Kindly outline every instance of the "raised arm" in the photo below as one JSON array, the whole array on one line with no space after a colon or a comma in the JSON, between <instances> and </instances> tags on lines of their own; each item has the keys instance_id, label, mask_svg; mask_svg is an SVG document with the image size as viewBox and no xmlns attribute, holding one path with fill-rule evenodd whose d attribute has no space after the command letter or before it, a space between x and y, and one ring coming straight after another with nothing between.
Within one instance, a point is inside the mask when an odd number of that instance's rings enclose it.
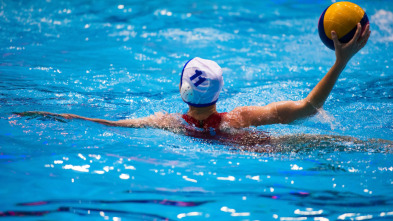
<instances>
[{"instance_id":1,"label":"raised arm","mask_svg":"<svg viewBox=\"0 0 393 221\"><path fill-rule=\"evenodd\" d=\"M66 114L68 113L60 114L47 112L37 111L28 111L30 112L17 113L22 116L27 116L38 115L47 116L62 117L66 119L80 119L94 122L102 124L109 126L124 127L130 127L137 128L148 127L166 129L172 129L179 128L181 125L180 117L175 114L171 114L157 113L154 115L142 118L130 119L115 121L106 120L102 119L85 117L73 114Z\"/></svg>"},{"instance_id":2,"label":"raised arm","mask_svg":"<svg viewBox=\"0 0 393 221\"><path fill-rule=\"evenodd\" d=\"M254 106L238 107L229 113L224 120L230 126L239 128L241 127L256 126L268 124L283 123L289 123L295 120L313 115L317 112L317 109L321 108L329 95L339 76L344 69L348 62L359 50L365 46L370 35L369 24L362 33L360 24L359 22L355 35L348 43L344 44L340 43L336 33L332 30L332 36L335 47L336 60L335 63L322 79L314 88L305 99L298 101L283 101L270 104L262 107Z\"/></svg>"}]
</instances>

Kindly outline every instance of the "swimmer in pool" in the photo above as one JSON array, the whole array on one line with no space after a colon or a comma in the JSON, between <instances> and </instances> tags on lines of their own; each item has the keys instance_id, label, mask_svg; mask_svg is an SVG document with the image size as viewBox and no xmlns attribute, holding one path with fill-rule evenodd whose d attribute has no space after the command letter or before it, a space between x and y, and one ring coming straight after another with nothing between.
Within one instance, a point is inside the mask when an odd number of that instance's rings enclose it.
<instances>
[{"instance_id":1,"label":"swimmer in pool","mask_svg":"<svg viewBox=\"0 0 393 221\"><path fill-rule=\"evenodd\" d=\"M177 128L201 128L197 131L204 131L213 136L216 132L225 128L246 128L252 126L257 126L271 124L287 124L299 119L308 117L316 114L318 109L321 108L329 95L339 76L344 69L351 58L361 49L366 45L370 35L369 25L366 26L363 32L359 22L355 35L349 42L344 44L339 42L337 35L333 30L332 35L335 48L336 62L322 79L313 89L305 99L297 101L284 101L276 102L263 106L245 106L237 107L232 111L225 113L218 113L216 109L216 103L223 85L222 71L219 65L214 61L202 59L197 57L190 60L185 64L181 74L180 85L180 93L184 102L188 104L189 108L188 112L182 115L178 114L157 113L148 117L115 121L94 118L90 118L67 113L59 114L36 111L20 113L20 115L24 116L37 114L42 115L58 116L68 119L81 119L91 121L110 126L127 127L149 127L173 130Z\"/></svg>"}]
</instances>

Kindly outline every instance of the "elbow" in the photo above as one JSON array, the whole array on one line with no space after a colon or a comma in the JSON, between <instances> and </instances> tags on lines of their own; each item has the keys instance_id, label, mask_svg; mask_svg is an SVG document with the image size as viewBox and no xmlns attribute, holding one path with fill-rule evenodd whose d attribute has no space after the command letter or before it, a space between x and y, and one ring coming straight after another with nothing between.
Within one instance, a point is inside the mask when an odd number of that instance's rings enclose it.
<instances>
[{"instance_id":1,"label":"elbow","mask_svg":"<svg viewBox=\"0 0 393 221\"><path fill-rule=\"evenodd\" d=\"M303 100L295 102L295 105L293 106L292 107L291 113L289 114L282 115L280 118L280 123L285 124L289 124L297 120L313 116L314 115L318 112L318 108L314 106L311 102L306 99Z\"/></svg>"},{"instance_id":2,"label":"elbow","mask_svg":"<svg viewBox=\"0 0 393 221\"><path fill-rule=\"evenodd\" d=\"M322 107L322 105L316 105L312 103L312 102L307 99L305 99L301 101L301 112L303 113L304 117L309 117L314 115L318 113L318 109Z\"/></svg>"}]
</instances>

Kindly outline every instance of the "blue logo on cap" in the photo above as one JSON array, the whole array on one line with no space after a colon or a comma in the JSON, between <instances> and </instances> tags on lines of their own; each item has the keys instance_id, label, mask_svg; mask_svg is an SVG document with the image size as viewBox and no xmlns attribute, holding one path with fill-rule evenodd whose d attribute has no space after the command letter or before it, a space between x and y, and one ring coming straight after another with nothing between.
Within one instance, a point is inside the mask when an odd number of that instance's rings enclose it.
<instances>
[{"instance_id":1,"label":"blue logo on cap","mask_svg":"<svg viewBox=\"0 0 393 221\"><path fill-rule=\"evenodd\" d=\"M194 82L193 82L195 86L196 87L197 87L205 81L206 81L206 78L205 78L201 76L203 72L198 70L196 70L194 75L190 77L191 82L192 81L197 78L198 78L198 81Z\"/></svg>"}]
</instances>

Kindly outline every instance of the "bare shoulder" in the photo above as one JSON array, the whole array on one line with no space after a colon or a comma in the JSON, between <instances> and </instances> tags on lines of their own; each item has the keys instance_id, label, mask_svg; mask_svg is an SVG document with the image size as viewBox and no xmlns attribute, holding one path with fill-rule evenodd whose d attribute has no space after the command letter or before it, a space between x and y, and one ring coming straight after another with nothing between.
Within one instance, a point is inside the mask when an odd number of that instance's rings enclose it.
<instances>
[{"instance_id":1,"label":"bare shoulder","mask_svg":"<svg viewBox=\"0 0 393 221\"><path fill-rule=\"evenodd\" d=\"M229 127L238 128L243 128L251 126L258 126L260 125L276 123L277 119L276 103L272 103L265 106L247 106L237 107L231 111L223 117L223 123Z\"/></svg>"},{"instance_id":2,"label":"bare shoulder","mask_svg":"<svg viewBox=\"0 0 393 221\"><path fill-rule=\"evenodd\" d=\"M122 120L112 123L116 126L130 127L139 128L147 127L165 129L170 130L177 129L182 127L181 115L179 114L171 114L159 112L158 112L153 115L152 115L145 117L132 119Z\"/></svg>"},{"instance_id":3,"label":"bare shoulder","mask_svg":"<svg viewBox=\"0 0 393 221\"><path fill-rule=\"evenodd\" d=\"M146 125L147 126L165 129L173 129L182 127L182 125L181 114L175 113L176 114L171 113L173 114L158 112L153 115L141 119Z\"/></svg>"}]
</instances>

